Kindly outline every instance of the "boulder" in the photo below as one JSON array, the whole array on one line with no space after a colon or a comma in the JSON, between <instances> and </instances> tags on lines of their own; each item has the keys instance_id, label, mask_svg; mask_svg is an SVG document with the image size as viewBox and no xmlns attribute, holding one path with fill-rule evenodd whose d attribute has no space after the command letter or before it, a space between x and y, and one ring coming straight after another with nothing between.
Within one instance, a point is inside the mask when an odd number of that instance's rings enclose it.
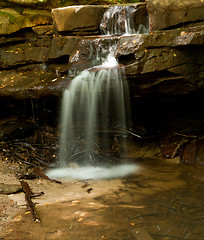
<instances>
[{"instance_id":1,"label":"boulder","mask_svg":"<svg viewBox=\"0 0 204 240\"><path fill-rule=\"evenodd\" d=\"M106 6L85 5L82 5L78 6L73 6L62 8L57 8L52 10L52 14L55 26L57 31L62 32L71 32L76 35L79 34L83 35L87 35L87 33L89 33L88 35L94 34L98 34L99 32L100 24L102 16L104 12L107 8Z\"/></svg>"},{"instance_id":2,"label":"boulder","mask_svg":"<svg viewBox=\"0 0 204 240\"><path fill-rule=\"evenodd\" d=\"M21 29L35 26L42 25L52 24L52 20L50 11L44 10L23 9L19 11L16 10L11 8L2 8L4 9L0 9L0 35L10 34L16 32Z\"/></svg>"},{"instance_id":3,"label":"boulder","mask_svg":"<svg viewBox=\"0 0 204 240\"><path fill-rule=\"evenodd\" d=\"M200 0L176 0L178 1L172 0L147 0L147 9L149 16L149 27L151 32L156 30L159 29L166 29L174 27L178 25L185 24L185 23L203 21L204 19L204 1Z\"/></svg>"}]
</instances>

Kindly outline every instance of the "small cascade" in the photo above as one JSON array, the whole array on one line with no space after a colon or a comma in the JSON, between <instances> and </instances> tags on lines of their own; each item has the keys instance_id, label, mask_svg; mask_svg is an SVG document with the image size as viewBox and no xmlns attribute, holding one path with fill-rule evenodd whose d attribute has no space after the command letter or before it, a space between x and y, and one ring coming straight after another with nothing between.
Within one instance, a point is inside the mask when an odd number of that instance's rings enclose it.
<instances>
[{"instance_id":1,"label":"small cascade","mask_svg":"<svg viewBox=\"0 0 204 240\"><path fill-rule=\"evenodd\" d=\"M116 6L113 6L107 9L100 24L101 32L106 35L128 35L144 33L148 33L148 27L149 29L148 22L148 18L147 18L143 20L144 24L136 24L137 22L136 17L138 16L134 13L138 10L134 6L130 5L131 6L125 5L120 5Z\"/></svg>"}]
</instances>

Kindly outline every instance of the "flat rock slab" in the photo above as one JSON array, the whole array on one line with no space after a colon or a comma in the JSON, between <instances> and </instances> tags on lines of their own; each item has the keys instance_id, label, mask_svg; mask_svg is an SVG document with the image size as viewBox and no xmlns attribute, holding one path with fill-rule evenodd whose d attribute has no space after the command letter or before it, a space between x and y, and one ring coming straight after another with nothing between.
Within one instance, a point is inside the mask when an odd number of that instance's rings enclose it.
<instances>
[{"instance_id":1,"label":"flat rock slab","mask_svg":"<svg viewBox=\"0 0 204 240\"><path fill-rule=\"evenodd\" d=\"M21 185L13 184L8 184L0 183L0 194L10 194L20 191L22 189Z\"/></svg>"},{"instance_id":2,"label":"flat rock slab","mask_svg":"<svg viewBox=\"0 0 204 240\"><path fill-rule=\"evenodd\" d=\"M81 6L75 6L60 8L53 9L52 12L53 17L56 29L60 32L62 31L79 32L77 31L90 32L88 31L94 32L98 32L102 16L104 12L107 8L107 6L83 5L79 5Z\"/></svg>"}]
</instances>

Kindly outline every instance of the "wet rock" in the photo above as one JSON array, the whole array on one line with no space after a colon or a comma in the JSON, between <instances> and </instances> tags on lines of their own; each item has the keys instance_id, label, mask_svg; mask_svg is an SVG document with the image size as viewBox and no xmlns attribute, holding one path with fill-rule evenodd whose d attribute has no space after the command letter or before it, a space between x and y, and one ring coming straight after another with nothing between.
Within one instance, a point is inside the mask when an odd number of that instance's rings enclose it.
<instances>
[{"instance_id":1,"label":"wet rock","mask_svg":"<svg viewBox=\"0 0 204 240\"><path fill-rule=\"evenodd\" d=\"M148 0L147 3L147 9L149 16L149 25L150 31L154 31L158 29L166 29L171 27L175 27L177 25L191 22L202 21L204 20L204 2L199 0L184 0L186 1L180 0L176 1L172 0L162 0L164 1L156 0Z\"/></svg>"},{"instance_id":2,"label":"wet rock","mask_svg":"<svg viewBox=\"0 0 204 240\"><path fill-rule=\"evenodd\" d=\"M138 228L131 231L131 232L133 236L134 236L136 240L153 240L153 239L150 235L145 229L141 228Z\"/></svg>"},{"instance_id":3,"label":"wet rock","mask_svg":"<svg viewBox=\"0 0 204 240\"><path fill-rule=\"evenodd\" d=\"M0 194L12 194L22 190L22 189L21 185L13 184L8 184L0 183Z\"/></svg>"},{"instance_id":4,"label":"wet rock","mask_svg":"<svg viewBox=\"0 0 204 240\"><path fill-rule=\"evenodd\" d=\"M78 6L74 6L62 8L53 9L52 12L54 23L57 31L62 32L66 31L68 32L72 32L72 34L77 34L84 35L97 34L99 33L100 23L102 16L104 12L107 7L105 6L99 6L87 5L85 6L82 5Z\"/></svg>"},{"instance_id":5,"label":"wet rock","mask_svg":"<svg viewBox=\"0 0 204 240\"><path fill-rule=\"evenodd\" d=\"M4 8L0 9L0 35L10 34L15 32L21 29L35 26L40 25L52 24L52 20L50 11L44 10L40 10L26 9L21 9L20 12L14 9L10 8Z\"/></svg>"},{"instance_id":6,"label":"wet rock","mask_svg":"<svg viewBox=\"0 0 204 240\"><path fill-rule=\"evenodd\" d=\"M106 35L114 35L112 34L120 35L126 33L130 34L138 32L141 26L142 27L148 30L148 19L146 7L145 3L137 3L139 4L127 5L114 5L109 7L105 12L101 21L100 28L101 28L101 32ZM127 20L127 16L129 20L128 22Z\"/></svg>"}]
</instances>

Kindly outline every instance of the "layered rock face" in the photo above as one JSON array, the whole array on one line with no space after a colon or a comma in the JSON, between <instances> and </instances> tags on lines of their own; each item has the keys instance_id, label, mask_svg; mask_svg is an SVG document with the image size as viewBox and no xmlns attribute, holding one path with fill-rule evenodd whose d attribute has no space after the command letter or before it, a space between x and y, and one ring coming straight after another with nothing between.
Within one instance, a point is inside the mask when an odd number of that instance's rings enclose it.
<instances>
[{"instance_id":1,"label":"layered rock face","mask_svg":"<svg viewBox=\"0 0 204 240\"><path fill-rule=\"evenodd\" d=\"M0 60L1 76L1 95L7 96L11 93L21 98L32 97L39 97L38 90L45 94L46 89L54 89L50 86L54 85L61 93L63 84L58 86L57 82L51 82L57 77L56 72L65 75L73 58L79 50L83 53L84 45L88 46L90 41L97 38L96 34L101 34L100 29L100 23L103 13L109 6L77 6L63 8L53 9L52 14L54 22L54 29L50 11L46 10L39 10L24 8L18 11L10 8L4 8L0 9L0 21L2 22L0 30L1 35L0 40L1 56ZM203 2L195 0L190 6L188 1L175 3L174 1L163 1L149 0L147 3L147 10L149 14L150 26L151 34L142 34L133 36L109 37L102 41L116 41L118 46L117 55L119 62L125 66L127 76L136 95L148 94L152 92L159 92L171 94L184 94L203 88L203 35L204 27L202 19ZM147 16L146 7L144 3L135 5L135 9L136 19L143 19ZM80 64L80 68L86 67L88 59L85 52L79 60ZM161 11L162 17L170 21L161 21ZM171 16L178 13L178 18ZM170 30L161 30L175 27ZM185 14L179 14L182 10ZM181 23L183 26L176 26ZM199 9L199 11L194 11L194 9Z\"/></svg>"}]
</instances>

